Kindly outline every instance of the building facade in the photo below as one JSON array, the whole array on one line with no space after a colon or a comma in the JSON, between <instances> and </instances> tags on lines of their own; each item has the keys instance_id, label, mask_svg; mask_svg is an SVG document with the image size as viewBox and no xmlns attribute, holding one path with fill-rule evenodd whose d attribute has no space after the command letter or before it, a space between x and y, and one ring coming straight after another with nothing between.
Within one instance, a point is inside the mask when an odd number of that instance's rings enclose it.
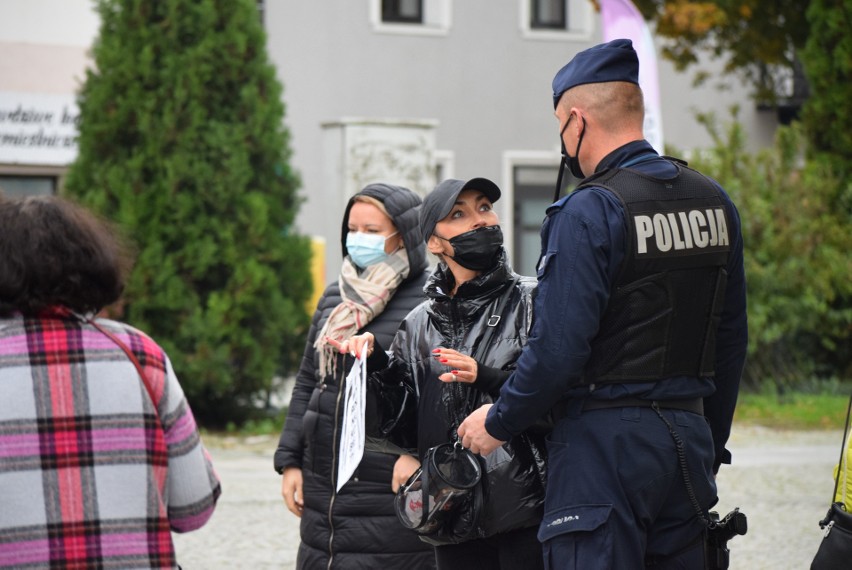
<instances>
[{"instance_id":1,"label":"building facade","mask_svg":"<svg viewBox=\"0 0 852 570\"><path fill-rule=\"evenodd\" d=\"M552 199L560 157L557 125L553 114L550 84L553 74L577 52L602 41L601 19L590 0L325 0L318 2L268 1L257 3L268 37L268 53L284 86L285 121L292 134L293 165L302 177L304 201L297 220L299 231L325 241L325 274L333 279L340 264L339 221L349 196L366 183L383 179L425 193L441 178L487 176L504 190L497 205L512 262L519 273L532 274L538 253L538 232L545 209ZM91 0L5 0L0 7L0 186L8 193L55 192L61 188L64 169L74 158L75 91L84 78L88 48L98 31ZM687 153L710 145L710 138L695 118L695 112L712 112L724 120L734 104L755 148L770 143L777 124L775 113L758 110L742 84L721 92L713 87L693 88L691 75L677 73L669 63L659 60L661 115L666 145ZM709 60L701 65L706 72L715 73L722 67Z\"/></svg>"}]
</instances>

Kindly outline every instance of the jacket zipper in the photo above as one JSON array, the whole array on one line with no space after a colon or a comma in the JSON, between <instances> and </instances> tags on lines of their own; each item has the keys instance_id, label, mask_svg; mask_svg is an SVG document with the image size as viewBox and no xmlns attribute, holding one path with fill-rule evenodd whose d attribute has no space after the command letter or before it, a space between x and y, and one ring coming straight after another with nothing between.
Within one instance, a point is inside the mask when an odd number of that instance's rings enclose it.
<instances>
[{"instance_id":1,"label":"jacket zipper","mask_svg":"<svg viewBox=\"0 0 852 570\"><path fill-rule=\"evenodd\" d=\"M464 339L464 335L465 331L460 316L457 299L455 297L451 299L451 310L453 326L453 336L451 349L459 350ZM457 418L457 411L451 411L450 416L451 433L448 435L453 442L458 442L459 440L456 430L462 418ZM458 390L457 394L460 397L463 391L459 384L450 384L451 390ZM451 428L455 425L455 429Z\"/></svg>"},{"instance_id":2,"label":"jacket zipper","mask_svg":"<svg viewBox=\"0 0 852 570\"><path fill-rule=\"evenodd\" d=\"M343 380L343 370L341 367L340 374L340 378L337 383L338 387L338 393L335 408L333 438L331 470L332 479L331 484L331 495L328 512L329 533L328 548L329 556L327 570L331 570L334 556L333 547L334 530L333 513L333 508L337 493L335 479L337 466L338 446L339 415L344 388L342 384ZM343 360L345 364L345 356Z\"/></svg>"},{"instance_id":3,"label":"jacket zipper","mask_svg":"<svg viewBox=\"0 0 852 570\"><path fill-rule=\"evenodd\" d=\"M453 330L452 349L457 350L459 347L463 339L463 328L461 325L461 319L456 298L455 297L450 300L451 311L452 315Z\"/></svg>"}]
</instances>

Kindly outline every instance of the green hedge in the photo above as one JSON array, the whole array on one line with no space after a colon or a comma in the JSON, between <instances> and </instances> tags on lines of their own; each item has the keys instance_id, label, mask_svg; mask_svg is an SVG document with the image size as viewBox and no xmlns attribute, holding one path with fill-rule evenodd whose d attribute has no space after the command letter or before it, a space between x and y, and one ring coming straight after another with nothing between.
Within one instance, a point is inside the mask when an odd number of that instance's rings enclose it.
<instances>
[{"instance_id":1,"label":"green hedge","mask_svg":"<svg viewBox=\"0 0 852 570\"><path fill-rule=\"evenodd\" d=\"M780 387L799 385L815 379L850 379L852 356L849 346L852 323L852 261L850 254L850 218L847 198L848 184L840 178L829 161L807 158L808 141L799 123L779 128L774 146L754 153L748 151L742 125L735 121L721 128L712 116L699 117L713 137L714 146L690 161L692 165L720 182L737 204L742 221L747 282L750 346L745 378L748 385L758 385L769 381Z\"/></svg>"}]
</instances>

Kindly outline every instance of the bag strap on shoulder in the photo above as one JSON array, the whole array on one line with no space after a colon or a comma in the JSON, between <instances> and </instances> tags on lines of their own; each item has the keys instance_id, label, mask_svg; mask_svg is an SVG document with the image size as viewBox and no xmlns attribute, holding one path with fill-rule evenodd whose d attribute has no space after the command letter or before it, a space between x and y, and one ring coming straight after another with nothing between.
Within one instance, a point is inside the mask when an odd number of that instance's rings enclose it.
<instances>
[{"instance_id":1,"label":"bag strap on shoulder","mask_svg":"<svg viewBox=\"0 0 852 570\"><path fill-rule=\"evenodd\" d=\"M514 274L498 299L493 311L487 318L484 335L470 356L480 364L490 347L493 336L502 317L503 311L520 277ZM455 390L453 394L458 400L458 411L455 428L457 429L465 417L471 413L475 396L474 389L470 386L454 383Z\"/></svg>"},{"instance_id":2,"label":"bag strap on shoulder","mask_svg":"<svg viewBox=\"0 0 852 570\"><path fill-rule=\"evenodd\" d=\"M87 322L100 332L106 336L120 348L121 348L131 362L135 367L150 398L155 411L158 409L154 390L146 376L142 367L132 350L121 340L115 335L97 323L92 319L88 319Z\"/></svg>"},{"instance_id":3,"label":"bag strap on shoulder","mask_svg":"<svg viewBox=\"0 0 852 570\"><path fill-rule=\"evenodd\" d=\"M478 362L484 357L490 347L490 343L498 324L502 317L502 314L507 302L513 291L515 286L519 280L519 276L513 276L507 287L502 293L492 315L490 315L486 323L486 329L484 334L475 351L471 356Z\"/></svg>"}]
</instances>

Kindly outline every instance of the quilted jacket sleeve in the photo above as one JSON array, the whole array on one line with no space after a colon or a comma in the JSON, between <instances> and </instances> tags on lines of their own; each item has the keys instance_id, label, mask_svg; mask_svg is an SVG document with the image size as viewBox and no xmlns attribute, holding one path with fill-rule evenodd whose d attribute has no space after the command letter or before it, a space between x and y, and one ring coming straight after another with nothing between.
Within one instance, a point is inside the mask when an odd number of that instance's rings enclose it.
<instances>
[{"instance_id":1,"label":"quilted jacket sleeve","mask_svg":"<svg viewBox=\"0 0 852 570\"><path fill-rule=\"evenodd\" d=\"M274 469L281 474L285 468L293 466L301 468L304 445L302 435L302 421L317 380L314 359L315 350L314 345L323 315L327 311L329 304L336 304L331 298L329 287L320 300L311 322L302 359L293 390L285 423L280 436L278 446L274 456Z\"/></svg>"}]
</instances>

